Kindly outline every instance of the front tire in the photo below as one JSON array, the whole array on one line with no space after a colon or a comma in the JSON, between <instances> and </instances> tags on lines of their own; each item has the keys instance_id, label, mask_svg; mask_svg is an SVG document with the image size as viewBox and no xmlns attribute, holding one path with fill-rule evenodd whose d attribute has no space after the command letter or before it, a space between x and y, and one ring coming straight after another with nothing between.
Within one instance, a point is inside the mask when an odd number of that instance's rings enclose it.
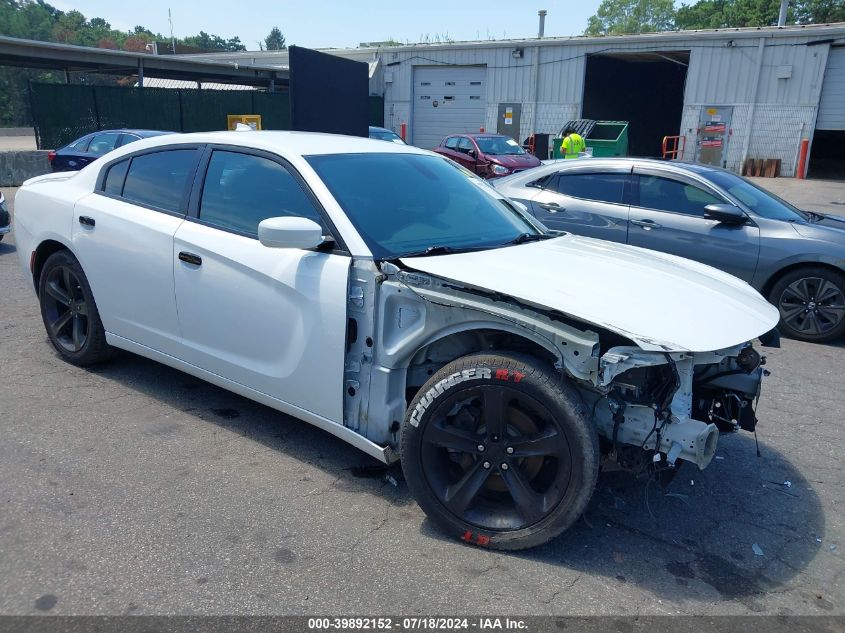
<instances>
[{"instance_id":1,"label":"front tire","mask_svg":"<svg viewBox=\"0 0 845 633\"><path fill-rule=\"evenodd\" d=\"M593 492L599 464L598 437L578 393L554 369L528 357L508 353L469 355L442 368L422 387L408 409L402 431L401 452L403 469L408 485L423 510L445 533L474 544L505 550L517 550L540 545L559 535L581 516Z\"/></svg>"},{"instance_id":2,"label":"front tire","mask_svg":"<svg viewBox=\"0 0 845 633\"><path fill-rule=\"evenodd\" d=\"M65 361L80 366L87 366L107 360L113 356L115 350L107 344L104 330L90 286L80 264L68 250L62 250L51 255L44 264L39 279L38 292L42 318L50 341Z\"/></svg>"},{"instance_id":3,"label":"front tire","mask_svg":"<svg viewBox=\"0 0 845 633\"><path fill-rule=\"evenodd\" d=\"M772 288L769 299L779 310L781 318L779 328L784 335L802 341L820 343L832 341L845 334L845 274L824 267L814 266L807 266L790 271L781 277Z\"/></svg>"}]
</instances>

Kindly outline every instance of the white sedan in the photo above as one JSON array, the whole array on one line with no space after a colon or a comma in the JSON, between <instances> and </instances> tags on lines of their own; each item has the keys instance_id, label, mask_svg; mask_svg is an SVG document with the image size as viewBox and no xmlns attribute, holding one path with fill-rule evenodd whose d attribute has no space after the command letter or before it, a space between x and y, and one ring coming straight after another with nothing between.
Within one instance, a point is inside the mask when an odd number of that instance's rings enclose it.
<instances>
[{"instance_id":1,"label":"white sedan","mask_svg":"<svg viewBox=\"0 0 845 633\"><path fill-rule=\"evenodd\" d=\"M422 507L449 535L480 545L514 550L545 542L570 526L584 510L592 492L601 461L636 472L671 472L684 460L705 468L714 455L719 430L755 429L754 406L762 378L761 357L748 342L775 327L779 312L746 283L709 267L661 253L546 230L521 208L445 158L413 147L342 136L276 132L230 132L156 137L116 150L77 173L57 173L29 180L17 193L14 223L18 253L37 293L49 339L66 361L83 366L109 359L118 348L151 358L321 427L386 463L401 458L408 485Z\"/></svg>"}]
</instances>

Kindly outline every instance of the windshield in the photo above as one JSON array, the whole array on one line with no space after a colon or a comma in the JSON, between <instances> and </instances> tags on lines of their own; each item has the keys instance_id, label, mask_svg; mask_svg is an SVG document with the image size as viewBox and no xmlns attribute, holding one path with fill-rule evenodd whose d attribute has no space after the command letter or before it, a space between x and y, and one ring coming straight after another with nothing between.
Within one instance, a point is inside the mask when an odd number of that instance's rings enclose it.
<instances>
[{"instance_id":1,"label":"windshield","mask_svg":"<svg viewBox=\"0 0 845 633\"><path fill-rule=\"evenodd\" d=\"M545 235L483 182L471 175L453 167L448 160L431 155L370 153L310 156L306 158L344 210L377 259L389 259L421 253L429 249L442 252L479 249L500 246L519 239L523 235Z\"/></svg>"},{"instance_id":2,"label":"windshield","mask_svg":"<svg viewBox=\"0 0 845 633\"><path fill-rule=\"evenodd\" d=\"M527 153L516 141L508 137L502 136L476 136L474 138L481 152L485 154L500 155L518 155Z\"/></svg>"},{"instance_id":3,"label":"windshield","mask_svg":"<svg viewBox=\"0 0 845 633\"><path fill-rule=\"evenodd\" d=\"M760 188L750 182L731 173L719 171L713 171L706 174L707 178L728 192L760 216L771 219L787 220L808 219L805 214L785 201L771 193Z\"/></svg>"}]
</instances>

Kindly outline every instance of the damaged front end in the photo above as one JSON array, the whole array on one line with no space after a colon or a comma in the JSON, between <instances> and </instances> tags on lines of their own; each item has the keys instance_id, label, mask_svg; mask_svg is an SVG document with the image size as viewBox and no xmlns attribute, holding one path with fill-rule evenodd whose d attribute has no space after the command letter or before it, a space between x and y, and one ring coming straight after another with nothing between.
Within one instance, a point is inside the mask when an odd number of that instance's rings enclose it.
<instances>
[{"instance_id":1,"label":"damaged front end","mask_svg":"<svg viewBox=\"0 0 845 633\"><path fill-rule=\"evenodd\" d=\"M714 457L720 431L754 430L756 425L755 404L759 396L765 360L749 343L714 352L646 352L636 347L614 347L601 356L597 384L598 392L583 394L592 401L593 417L606 446L606 464L638 472L675 466L678 460L690 461L703 470Z\"/></svg>"},{"instance_id":2,"label":"damaged front end","mask_svg":"<svg viewBox=\"0 0 845 633\"><path fill-rule=\"evenodd\" d=\"M760 390L764 360L748 342L714 352L690 352L667 346L661 351L645 350L623 334L504 295L411 270L382 265L377 313L384 319L378 329L371 405L390 393L395 394L382 401L386 410L394 409L393 420L409 400L398 394L400 388L411 393L439 368L459 355L498 348L511 350L521 336L538 344L550 357L558 371L575 385L592 414L603 447L604 467L641 472L672 471L680 459L704 468L713 460L720 431L754 430L756 423L754 409ZM369 407L370 422L379 408ZM455 337L462 330L478 335ZM401 376L403 382L390 387L392 380ZM408 349L420 350L409 357Z\"/></svg>"}]
</instances>

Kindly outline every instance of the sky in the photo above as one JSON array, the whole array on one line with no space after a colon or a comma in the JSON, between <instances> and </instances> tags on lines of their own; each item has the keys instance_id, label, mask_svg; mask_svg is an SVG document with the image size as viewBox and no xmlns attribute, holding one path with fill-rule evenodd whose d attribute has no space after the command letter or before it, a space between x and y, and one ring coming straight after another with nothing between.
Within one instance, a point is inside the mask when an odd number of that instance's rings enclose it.
<instances>
[{"instance_id":1,"label":"sky","mask_svg":"<svg viewBox=\"0 0 845 633\"><path fill-rule=\"evenodd\" d=\"M226 2L215 0L144 0L140 2L115 2L111 0L46 0L63 11L76 9L89 18L101 17L120 30L130 30L136 25L143 25L155 32L169 35L168 8L172 11L175 36L196 35L201 30L227 38L239 36L248 49L255 50L273 26L279 26L289 43L312 48L353 47L362 42L388 40L417 42L445 35L455 40L498 39L537 36L538 8L548 10L545 32L547 36L582 35L589 17L597 10L600 0L452 0L257 0Z\"/></svg>"}]
</instances>

